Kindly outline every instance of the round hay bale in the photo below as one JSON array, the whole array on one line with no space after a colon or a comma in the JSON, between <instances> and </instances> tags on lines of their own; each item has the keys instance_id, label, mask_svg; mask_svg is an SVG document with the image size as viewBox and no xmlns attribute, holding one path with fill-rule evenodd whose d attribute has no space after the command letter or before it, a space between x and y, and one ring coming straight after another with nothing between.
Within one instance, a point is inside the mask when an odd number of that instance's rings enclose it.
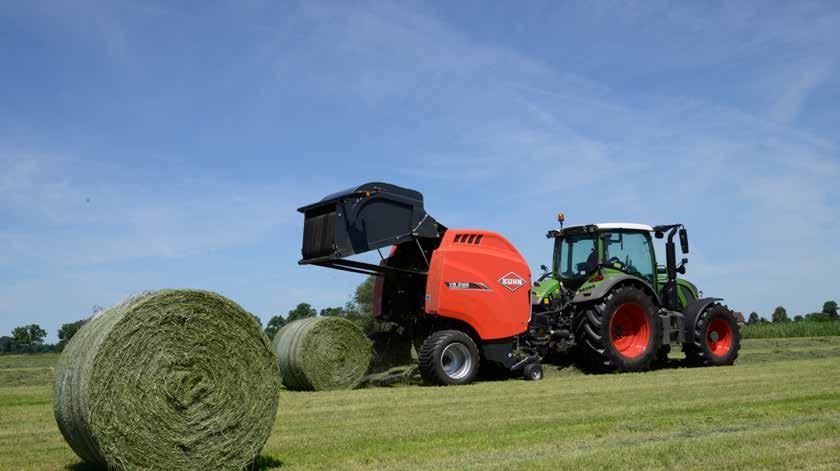
<instances>
[{"instance_id":1,"label":"round hay bale","mask_svg":"<svg viewBox=\"0 0 840 471\"><path fill-rule=\"evenodd\" d=\"M91 464L108 469L155 469L178 470L215 469L241 470L253 462L267 439L273 426L277 408L279 384L275 359L269 342L252 316L232 301L214 293L190 290L164 290L141 295L100 313L82 327L67 345L57 365L54 395L54 413L61 432L77 455Z\"/></svg>"},{"instance_id":2,"label":"round hay bale","mask_svg":"<svg viewBox=\"0 0 840 471\"><path fill-rule=\"evenodd\" d=\"M273 343L283 384L290 390L324 390L351 389L359 385L369 366L372 357L371 342L357 326L346 319L334 317L313 317L292 322L283 327L274 337Z\"/></svg>"}]
</instances>

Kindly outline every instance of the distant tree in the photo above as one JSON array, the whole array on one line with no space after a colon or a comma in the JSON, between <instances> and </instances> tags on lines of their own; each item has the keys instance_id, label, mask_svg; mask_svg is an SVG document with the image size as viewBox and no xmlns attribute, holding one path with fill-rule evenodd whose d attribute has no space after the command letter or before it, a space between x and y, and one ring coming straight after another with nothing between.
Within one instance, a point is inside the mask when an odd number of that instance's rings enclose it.
<instances>
[{"instance_id":1,"label":"distant tree","mask_svg":"<svg viewBox=\"0 0 840 471\"><path fill-rule=\"evenodd\" d=\"M12 353L16 352L16 347L15 338L8 336L2 336L0 339L0 353Z\"/></svg>"},{"instance_id":2,"label":"distant tree","mask_svg":"<svg viewBox=\"0 0 840 471\"><path fill-rule=\"evenodd\" d=\"M838 319L838 303L832 300L825 302L822 309L822 313L827 315L829 319L834 320Z\"/></svg>"},{"instance_id":3,"label":"distant tree","mask_svg":"<svg viewBox=\"0 0 840 471\"><path fill-rule=\"evenodd\" d=\"M277 332L286 324L286 320L280 315L276 315L271 317L266 325L265 332L269 339L273 339Z\"/></svg>"},{"instance_id":4,"label":"distant tree","mask_svg":"<svg viewBox=\"0 0 840 471\"><path fill-rule=\"evenodd\" d=\"M782 323L789 322L790 320L787 313L786 309L781 306L777 306L772 314L772 323Z\"/></svg>"},{"instance_id":5,"label":"distant tree","mask_svg":"<svg viewBox=\"0 0 840 471\"><path fill-rule=\"evenodd\" d=\"M748 319L748 324L752 325L760 323L761 318L760 317L757 312L751 312Z\"/></svg>"},{"instance_id":6,"label":"distant tree","mask_svg":"<svg viewBox=\"0 0 840 471\"><path fill-rule=\"evenodd\" d=\"M804 317L801 315L795 315L793 321L796 322L800 322L804 320Z\"/></svg>"},{"instance_id":7,"label":"distant tree","mask_svg":"<svg viewBox=\"0 0 840 471\"><path fill-rule=\"evenodd\" d=\"M372 316L373 312L373 294L376 278L373 276L368 276L361 284L357 286L353 296L353 303L361 316Z\"/></svg>"},{"instance_id":8,"label":"distant tree","mask_svg":"<svg viewBox=\"0 0 840 471\"><path fill-rule=\"evenodd\" d=\"M381 325L380 321L373 317L373 293L375 282L375 277L370 276L357 286L350 301L346 303L343 309L346 318L354 323L367 333L373 332L380 329Z\"/></svg>"},{"instance_id":9,"label":"distant tree","mask_svg":"<svg viewBox=\"0 0 840 471\"><path fill-rule=\"evenodd\" d=\"M823 312L814 312L806 315L804 319L811 321L822 322L831 321L832 319L831 315Z\"/></svg>"},{"instance_id":10,"label":"distant tree","mask_svg":"<svg viewBox=\"0 0 840 471\"><path fill-rule=\"evenodd\" d=\"M59 343L55 347L60 351L62 351L66 345L71 339L78 331L87 321L86 319L82 320L79 320L75 322L62 324L58 332Z\"/></svg>"},{"instance_id":11,"label":"distant tree","mask_svg":"<svg viewBox=\"0 0 840 471\"><path fill-rule=\"evenodd\" d=\"M321 309L319 315L322 317L347 317L347 313L344 307L329 307Z\"/></svg>"},{"instance_id":12,"label":"distant tree","mask_svg":"<svg viewBox=\"0 0 840 471\"><path fill-rule=\"evenodd\" d=\"M296 320L317 316L317 312L310 304L306 303L299 303L297 307L289 312L286 317L287 322L292 322Z\"/></svg>"},{"instance_id":13,"label":"distant tree","mask_svg":"<svg viewBox=\"0 0 840 471\"><path fill-rule=\"evenodd\" d=\"M38 346L42 343L48 333L37 324L31 324L26 326L17 327L11 332L18 347L18 350L22 350L25 352L32 352L36 351Z\"/></svg>"}]
</instances>

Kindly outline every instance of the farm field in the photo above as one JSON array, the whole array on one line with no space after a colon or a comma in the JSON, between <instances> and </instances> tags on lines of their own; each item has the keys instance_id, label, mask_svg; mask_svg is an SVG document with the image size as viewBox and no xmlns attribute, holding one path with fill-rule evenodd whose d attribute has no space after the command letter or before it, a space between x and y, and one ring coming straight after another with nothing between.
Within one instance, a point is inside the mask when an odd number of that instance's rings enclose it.
<instances>
[{"instance_id":1,"label":"farm field","mask_svg":"<svg viewBox=\"0 0 840 471\"><path fill-rule=\"evenodd\" d=\"M673 353L670 367L647 373L590 376L571 368L547 366L545 380L533 383L517 379L446 388L407 386L332 392L282 392L276 426L255 469L679 469L840 469L840 337L745 340L737 366L721 368L680 368L680 353ZM51 376L56 355L0 356L0 470L87 469L65 443L53 420Z\"/></svg>"}]
</instances>

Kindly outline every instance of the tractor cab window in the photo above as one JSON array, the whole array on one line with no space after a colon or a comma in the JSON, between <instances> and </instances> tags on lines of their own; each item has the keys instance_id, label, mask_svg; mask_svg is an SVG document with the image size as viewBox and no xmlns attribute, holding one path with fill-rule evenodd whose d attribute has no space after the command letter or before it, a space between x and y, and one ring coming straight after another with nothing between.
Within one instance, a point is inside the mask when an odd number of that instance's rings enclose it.
<instances>
[{"instance_id":1,"label":"tractor cab window","mask_svg":"<svg viewBox=\"0 0 840 471\"><path fill-rule=\"evenodd\" d=\"M642 278L653 286L655 274L652 255L650 237L645 233L613 231L603 233L601 236L603 243L604 256L603 261L606 266L617 269L634 276Z\"/></svg>"},{"instance_id":2,"label":"tractor cab window","mask_svg":"<svg viewBox=\"0 0 840 471\"><path fill-rule=\"evenodd\" d=\"M564 279L577 279L583 281L598 269L598 254L594 234L581 234L579 235L572 235L556 239L555 246L555 271L558 277Z\"/></svg>"}]
</instances>

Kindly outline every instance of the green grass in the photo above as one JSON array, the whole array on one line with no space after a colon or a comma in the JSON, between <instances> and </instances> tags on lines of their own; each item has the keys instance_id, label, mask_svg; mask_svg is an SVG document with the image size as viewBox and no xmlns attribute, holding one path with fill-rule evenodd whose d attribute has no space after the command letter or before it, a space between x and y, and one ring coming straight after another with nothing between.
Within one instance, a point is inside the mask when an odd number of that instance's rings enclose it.
<instances>
[{"instance_id":1,"label":"green grass","mask_svg":"<svg viewBox=\"0 0 840 471\"><path fill-rule=\"evenodd\" d=\"M670 368L639 374L585 376L573 368L548 367L545 381L533 383L517 380L478 383L470 386L442 388L411 386L328 392L282 392L277 420L264 452L262 469L715 469L840 469L840 337L746 340L737 366L722 368L682 368L673 360ZM52 416L50 384L0 386L0 469L84 469L58 433ZM6 385L6 377L0 375L0 384Z\"/></svg>"},{"instance_id":2,"label":"green grass","mask_svg":"<svg viewBox=\"0 0 840 471\"><path fill-rule=\"evenodd\" d=\"M840 336L840 321L827 321L823 322L813 321L801 321L776 324L769 323L748 325L741 328L741 334L744 339L782 338L801 337Z\"/></svg>"},{"instance_id":3,"label":"green grass","mask_svg":"<svg viewBox=\"0 0 840 471\"><path fill-rule=\"evenodd\" d=\"M43 353L39 354L4 354L0 355L0 369L9 368L21 368L44 367L54 367L56 364L60 355L56 353Z\"/></svg>"}]
</instances>

